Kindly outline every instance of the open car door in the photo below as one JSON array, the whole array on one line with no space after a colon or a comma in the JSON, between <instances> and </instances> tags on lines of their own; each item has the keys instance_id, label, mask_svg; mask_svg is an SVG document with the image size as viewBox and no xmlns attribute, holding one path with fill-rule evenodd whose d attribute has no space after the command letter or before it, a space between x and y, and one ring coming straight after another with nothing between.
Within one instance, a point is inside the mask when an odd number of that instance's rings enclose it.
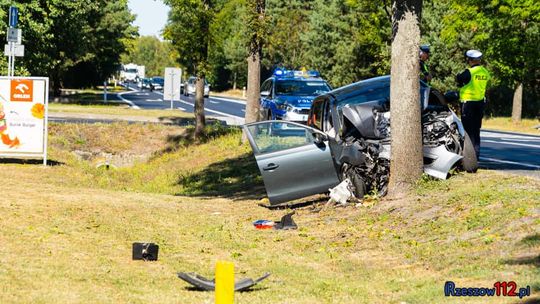
<instances>
[{"instance_id":1,"label":"open car door","mask_svg":"<svg viewBox=\"0 0 540 304\"><path fill-rule=\"evenodd\" d=\"M315 194L326 192L331 188L339 184L339 180L329 146L327 135L317 130L298 123L279 121L264 121L245 125L244 128L252 148L260 171L262 175L269 200L272 205Z\"/></svg>"}]
</instances>

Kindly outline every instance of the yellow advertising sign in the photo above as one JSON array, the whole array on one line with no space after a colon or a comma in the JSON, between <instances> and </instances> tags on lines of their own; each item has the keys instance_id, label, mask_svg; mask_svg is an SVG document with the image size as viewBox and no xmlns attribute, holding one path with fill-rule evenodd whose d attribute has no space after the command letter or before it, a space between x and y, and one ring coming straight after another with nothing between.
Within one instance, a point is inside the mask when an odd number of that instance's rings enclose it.
<instances>
[{"instance_id":1,"label":"yellow advertising sign","mask_svg":"<svg viewBox=\"0 0 540 304\"><path fill-rule=\"evenodd\" d=\"M48 86L48 78L36 77L30 77L26 78L18 77L14 78L0 77L0 156L7 157L27 157L42 156L46 164L47 126Z\"/></svg>"}]
</instances>

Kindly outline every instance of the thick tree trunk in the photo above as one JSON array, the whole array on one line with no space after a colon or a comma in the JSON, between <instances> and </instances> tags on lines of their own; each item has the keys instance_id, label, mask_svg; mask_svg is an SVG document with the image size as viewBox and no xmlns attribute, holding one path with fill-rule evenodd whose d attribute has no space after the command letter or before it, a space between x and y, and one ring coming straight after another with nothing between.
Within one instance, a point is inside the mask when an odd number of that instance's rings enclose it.
<instances>
[{"instance_id":1,"label":"thick tree trunk","mask_svg":"<svg viewBox=\"0 0 540 304\"><path fill-rule=\"evenodd\" d=\"M391 104L391 162L389 188L389 195L394 196L402 196L420 178L423 172L423 162L421 116L419 77L418 76L419 67L418 52L420 39L419 20L416 14L407 11L399 22L398 29L392 44L391 73L391 92L390 96Z\"/></svg>"},{"instance_id":2,"label":"thick tree trunk","mask_svg":"<svg viewBox=\"0 0 540 304\"><path fill-rule=\"evenodd\" d=\"M512 116L512 122L517 123L521 122L522 116L522 102L523 88L523 84L519 83L514 93L513 99Z\"/></svg>"},{"instance_id":3,"label":"thick tree trunk","mask_svg":"<svg viewBox=\"0 0 540 304\"><path fill-rule=\"evenodd\" d=\"M205 128L204 100L204 93L205 75L197 77L196 83L195 104L195 117L196 121L195 128L195 135L194 133L195 138L200 138L204 134Z\"/></svg>"},{"instance_id":4,"label":"thick tree trunk","mask_svg":"<svg viewBox=\"0 0 540 304\"><path fill-rule=\"evenodd\" d=\"M420 23L423 4L423 0L393 0L392 5L392 39L396 36L399 25L399 21L403 19L404 15L407 11L411 12L416 15L418 19L418 23Z\"/></svg>"},{"instance_id":5,"label":"thick tree trunk","mask_svg":"<svg viewBox=\"0 0 540 304\"><path fill-rule=\"evenodd\" d=\"M251 28L251 34L249 49L249 54L247 59L248 63L247 96L245 120L245 123L255 122L259 120L260 94L260 65L262 50L262 39L258 32L260 31L260 27L264 19L265 5L265 0L250 0L251 11L253 19L260 22L258 26ZM248 141L245 133L243 137L243 142Z\"/></svg>"},{"instance_id":6,"label":"thick tree trunk","mask_svg":"<svg viewBox=\"0 0 540 304\"><path fill-rule=\"evenodd\" d=\"M258 121L259 117L260 91L260 58L259 54L255 54L248 57L248 75L247 96L245 122L249 123Z\"/></svg>"}]
</instances>

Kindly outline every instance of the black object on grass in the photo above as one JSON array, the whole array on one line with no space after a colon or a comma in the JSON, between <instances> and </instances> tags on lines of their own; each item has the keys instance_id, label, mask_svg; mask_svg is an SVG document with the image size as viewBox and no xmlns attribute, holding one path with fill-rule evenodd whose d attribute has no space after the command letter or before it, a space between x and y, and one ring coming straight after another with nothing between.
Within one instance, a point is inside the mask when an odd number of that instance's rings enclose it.
<instances>
[{"instance_id":1,"label":"black object on grass","mask_svg":"<svg viewBox=\"0 0 540 304\"><path fill-rule=\"evenodd\" d=\"M176 275L181 279L195 287L197 290L208 291L215 291L215 279L210 280L206 278L195 273L188 273L180 272ZM239 292L248 290L249 289L263 280L270 276L270 273L266 273L259 278L255 280L248 278L242 279L236 282L235 283L235 291Z\"/></svg>"},{"instance_id":2,"label":"black object on grass","mask_svg":"<svg viewBox=\"0 0 540 304\"><path fill-rule=\"evenodd\" d=\"M141 243L135 242L132 246L132 259L134 260L155 261L159 258L158 257L159 246L153 243Z\"/></svg>"}]
</instances>

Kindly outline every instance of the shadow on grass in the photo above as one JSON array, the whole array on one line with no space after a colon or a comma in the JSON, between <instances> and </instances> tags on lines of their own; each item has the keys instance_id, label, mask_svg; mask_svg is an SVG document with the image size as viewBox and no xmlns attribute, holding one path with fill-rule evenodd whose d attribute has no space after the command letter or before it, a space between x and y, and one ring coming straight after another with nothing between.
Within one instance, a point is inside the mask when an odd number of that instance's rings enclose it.
<instances>
[{"instance_id":1,"label":"shadow on grass","mask_svg":"<svg viewBox=\"0 0 540 304\"><path fill-rule=\"evenodd\" d=\"M109 93L107 96L107 102L104 102L104 97L102 93L82 92L84 93L79 93L59 96L53 98L53 102L64 104L87 105L105 105L110 106L119 105L127 105L119 99L118 99L115 93Z\"/></svg>"},{"instance_id":2,"label":"shadow on grass","mask_svg":"<svg viewBox=\"0 0 540 304\"><path fill-rule=\"evenodd\" d=\"M152 158L153 159L163 155L163 154L170 153L177 151L178 149L194 145L204 144L210 141L226 135L237 134L241 134L240 128L232 126L223 125L220 121L214 120L212 124L207 124L204 134L199 138L195 138L194 135L195 129L193 125L189 126L182 134L168 136L166 140L167 146L163 149L155 154ZM190 118L177 118L179 122Z\"/></svg>"},{"instance_id":3,"label":"shadow on grass","mask_svg":"<svg viewBox=\"0 0 540 304\"><path fill-rule=\"evenodd\" d=\"M188 174L180 177L177 183L182 186L183 190L177 195L194 196L202 196L206 197L210 196L227 198L235 200L252 199L258 199L265 195L264 187L254 157L249 153L232 159L228 159L209 165L206 169L192 174Z\"/></svg>"},{"instance_id":4,"label":"shadow on grass","mask_svg":"<svg viewBox=\"0 0 540 304\"><path fill-rule=\"evenodd\" d=\"M35 159L25 159L5 158L0 158L0 164L20 164L39 165L43 165L43 160ZM55 166L64 165L64 163L58 161L52 160L47 160L47 166Z\"/></svg>"},{"instance_id":5,"label":"shadow on grass","mask_svg":"<svg viewBox=\"0 0 540 304\"><path fill-rule=\"evenodd\" d=\"M171 125L187 127L188 126L194 126L195 124L195 118L193 117L187 117L167 116L162 116L158 118L160 122ZM217 124L226 125L222 121L215 119L211 118L207 118L206 121L207 125L213 125Z\"/></svg>"}]
</instances>

